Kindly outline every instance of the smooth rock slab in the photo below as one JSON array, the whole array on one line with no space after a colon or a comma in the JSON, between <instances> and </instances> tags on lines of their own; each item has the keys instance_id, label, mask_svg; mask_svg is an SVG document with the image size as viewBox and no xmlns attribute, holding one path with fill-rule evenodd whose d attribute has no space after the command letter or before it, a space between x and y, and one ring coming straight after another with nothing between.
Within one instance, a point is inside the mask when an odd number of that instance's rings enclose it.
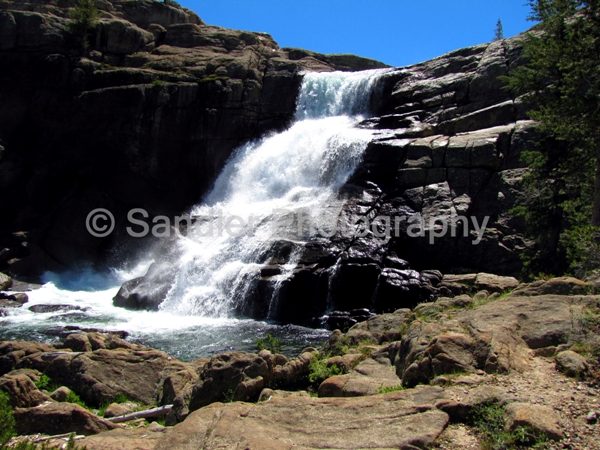
<instances>
[{"instance_id":1,"label":"smooth rock slab","mask_svg":"<svg viewBox=\"0 0 600 450\"><path fill-rule=\"evenodd\" d=\"M360 363L350 374L331 377L323 382L319 387L319 397L352 397L373 395L377 394L379 389L394 387L401 385L402 381L395 373L394 367L389 364L385 365L370 358Z\"/></svg>"},{"instance_id":2,"label":"smooth rock slab","mask_svg":"<svg viewBox=\"0 0 600 450\"><path fill-rule=\"evenodd\" d=\"M434 408L433 404L443 397L443 389L428 386L421 388L368 397L323 399L306 397L274 398L268 401L255 404L239 403L222 404L217 403L195 411L186 420L167 432L156 448L162 450L195 449L303 449L327 448L346 449L366 448L389 449L405 449L424 448L432 444L450 422L447 414Z\"/></svg>"}]
</instances>

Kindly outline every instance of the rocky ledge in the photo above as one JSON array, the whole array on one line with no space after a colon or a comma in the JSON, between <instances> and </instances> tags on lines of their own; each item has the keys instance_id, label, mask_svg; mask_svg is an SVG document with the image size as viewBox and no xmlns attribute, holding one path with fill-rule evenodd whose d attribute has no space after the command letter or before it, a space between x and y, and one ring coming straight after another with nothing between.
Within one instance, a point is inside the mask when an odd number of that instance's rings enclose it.
<instances>
[{"instance_id":1,"label":"rocky ledge","mask_svg":"<svg viewBox=\"0 0 600 450\"><path fill-rule=\"evenodd\" d=\"M0 390L8 393L20 435L76 433L87 436L80 441L89 449L128 448L162 449L205 448L403 448L474 448L501 438L524 444L537 443L546 448L598 448L600 359L600 299L596 284L567 277L525 284L496 286L493 294L470 277L457 276L447 281L448 295L415 307L373 316L343 332L335 330L322 350L307 348L296 359L264 350L257 353L231 352L184 363L160 351L127 342L114 335L91 332L68 335L62 344L50 345L30 342L10 341L0 343ZM139 420L124 426L110 418L136 409L173 404L163 424ZM80 404L73 404L73 393ZM495 286L489 278L487 288Z\"/></svg>"}]
</instances>

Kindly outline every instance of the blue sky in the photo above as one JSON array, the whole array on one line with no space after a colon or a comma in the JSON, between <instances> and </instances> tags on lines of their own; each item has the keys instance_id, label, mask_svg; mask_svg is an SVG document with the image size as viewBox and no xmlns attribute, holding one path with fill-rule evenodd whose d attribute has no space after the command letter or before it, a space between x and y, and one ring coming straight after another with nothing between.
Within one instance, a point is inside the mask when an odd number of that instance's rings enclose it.
<instances>
[{"instance_id":1,"label":"blue sky","mask_svg":"<svg viewBox=\"0 0 600 450\"><path fill-rule=\"evenodd\" d=\"M502 19L505 37L509 37L524 31L534 24L525 20L530 10L525 0L306 0L179 0L181 5L193 10L208 24L249 31L262 31L271 34L281 47L297 47L324 53L351 53L379 60L391 65L398 66L420 62L456 49L491 41L497 20Z\"/></svg>"}]
</instances>

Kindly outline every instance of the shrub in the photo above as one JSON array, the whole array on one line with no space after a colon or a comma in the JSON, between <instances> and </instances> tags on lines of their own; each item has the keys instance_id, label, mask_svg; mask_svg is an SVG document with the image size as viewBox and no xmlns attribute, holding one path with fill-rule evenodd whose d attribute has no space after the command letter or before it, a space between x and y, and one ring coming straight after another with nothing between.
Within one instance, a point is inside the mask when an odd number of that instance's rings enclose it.
<instances>
[{"instance_id":1,"label":"shrub","mask_svg":"<svg viewBox=\"0 0 600 450\"><path fill-rule=\"evenodd\" d=\"M14 434L14 429L15 423L13 415L11 406L9 404L9 396L4 392L0 390L0 448L4 447L4 446L11 438Z\"/></svg>"},{"instance_id":2,"label":"shrub","mask_svg":"<svg viewBox=\"0 0 600 450\"><path fill-rule=\"evenodd\" d=\"M542 443L548 440L546 436L535 431L529 427L518 427L514 430L510 431L505 431L504 410L497 399L493 399L473 408L470 419L471 424L483 436L482 448L486 450L496 450L513 449L524 444L531 445Z\"/></svg>"},{"instance_id":3,"label":"shrub","mask_svg":"<svg viewBox=\"0 0 600 450\"><path fill-rule=\"evenodd\" d=\"M75 7L69 11L69 17L71 20L68 25L68 30L79 39L83 49L87 49L89 46L89 33L95 28L99 14L95 0L77 0Z\"/></svg>"},{"instance_id":4,"label":"shrub","mask_svg":"<svg viewBox=\"0 0 600 450\"><path fill-rule=\"evenodd\" d=\"M84 408L89 409L89 408L85 403L75 392L71 391L70 391L65 400L65 402L76 404L83 407Z\"/></svg>"},{"instance_id":5,"label":"shrub","mask_svg":"<svg viewBox=\"0 0 600 450\"><path fill-rule=\"evenodd\" d=\"M267 333L264 339L262 338L256 339L255 343L258 351L264 350L268 350L272 353L281 353L282 347L282 343L280 339L276 338L269 333Z\"/></svg>"},{"instance_id":6,"label":"shrub","mask_svg":"<svg viewBox=\"0 0 600 450\"><path fill-rule=\"evenodd\" d=\"M344 370L336 364L326 365L325 360L329 358L329 355L318 355L312 359L309 365L309 372L308 379L311 385L318 387L322 382L331 377L344 374Z\"/></svg>"}]
</instances>

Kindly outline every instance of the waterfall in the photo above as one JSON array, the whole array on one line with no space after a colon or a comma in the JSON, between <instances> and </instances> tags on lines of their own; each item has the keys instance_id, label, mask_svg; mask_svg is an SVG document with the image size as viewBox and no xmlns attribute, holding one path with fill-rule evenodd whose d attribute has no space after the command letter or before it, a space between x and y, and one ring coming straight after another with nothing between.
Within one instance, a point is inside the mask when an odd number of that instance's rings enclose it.
<instances>
[{"instance_id":1,"label":"waterfall","mask_svg":"<svg viewBox=\"0 0 600 450\"><path fill-rule=\"evenodd\" d=\"M161 306L162 310L181 314L211 317L226 317L248 296L249 290L259 276L259 270L270 257L274 243L281 241L301 243L314 238L310 231L298 226L297 214L319 223L319 230L336 223L339 210L336 206L335 192L355 170L371 137L371 131L354 127L367 111L373 83L384 71L375 70L355 73L309 73L304 76L297 102L295 121L289 129L242 146L233 154L218 178L213 189L191 213L197 220L189 233L181 239L182 253L175 282ZM279 264L281 272L274 280L281 280L295 267L300 254L292 250Z\"/></svg>"}]
</instances>

